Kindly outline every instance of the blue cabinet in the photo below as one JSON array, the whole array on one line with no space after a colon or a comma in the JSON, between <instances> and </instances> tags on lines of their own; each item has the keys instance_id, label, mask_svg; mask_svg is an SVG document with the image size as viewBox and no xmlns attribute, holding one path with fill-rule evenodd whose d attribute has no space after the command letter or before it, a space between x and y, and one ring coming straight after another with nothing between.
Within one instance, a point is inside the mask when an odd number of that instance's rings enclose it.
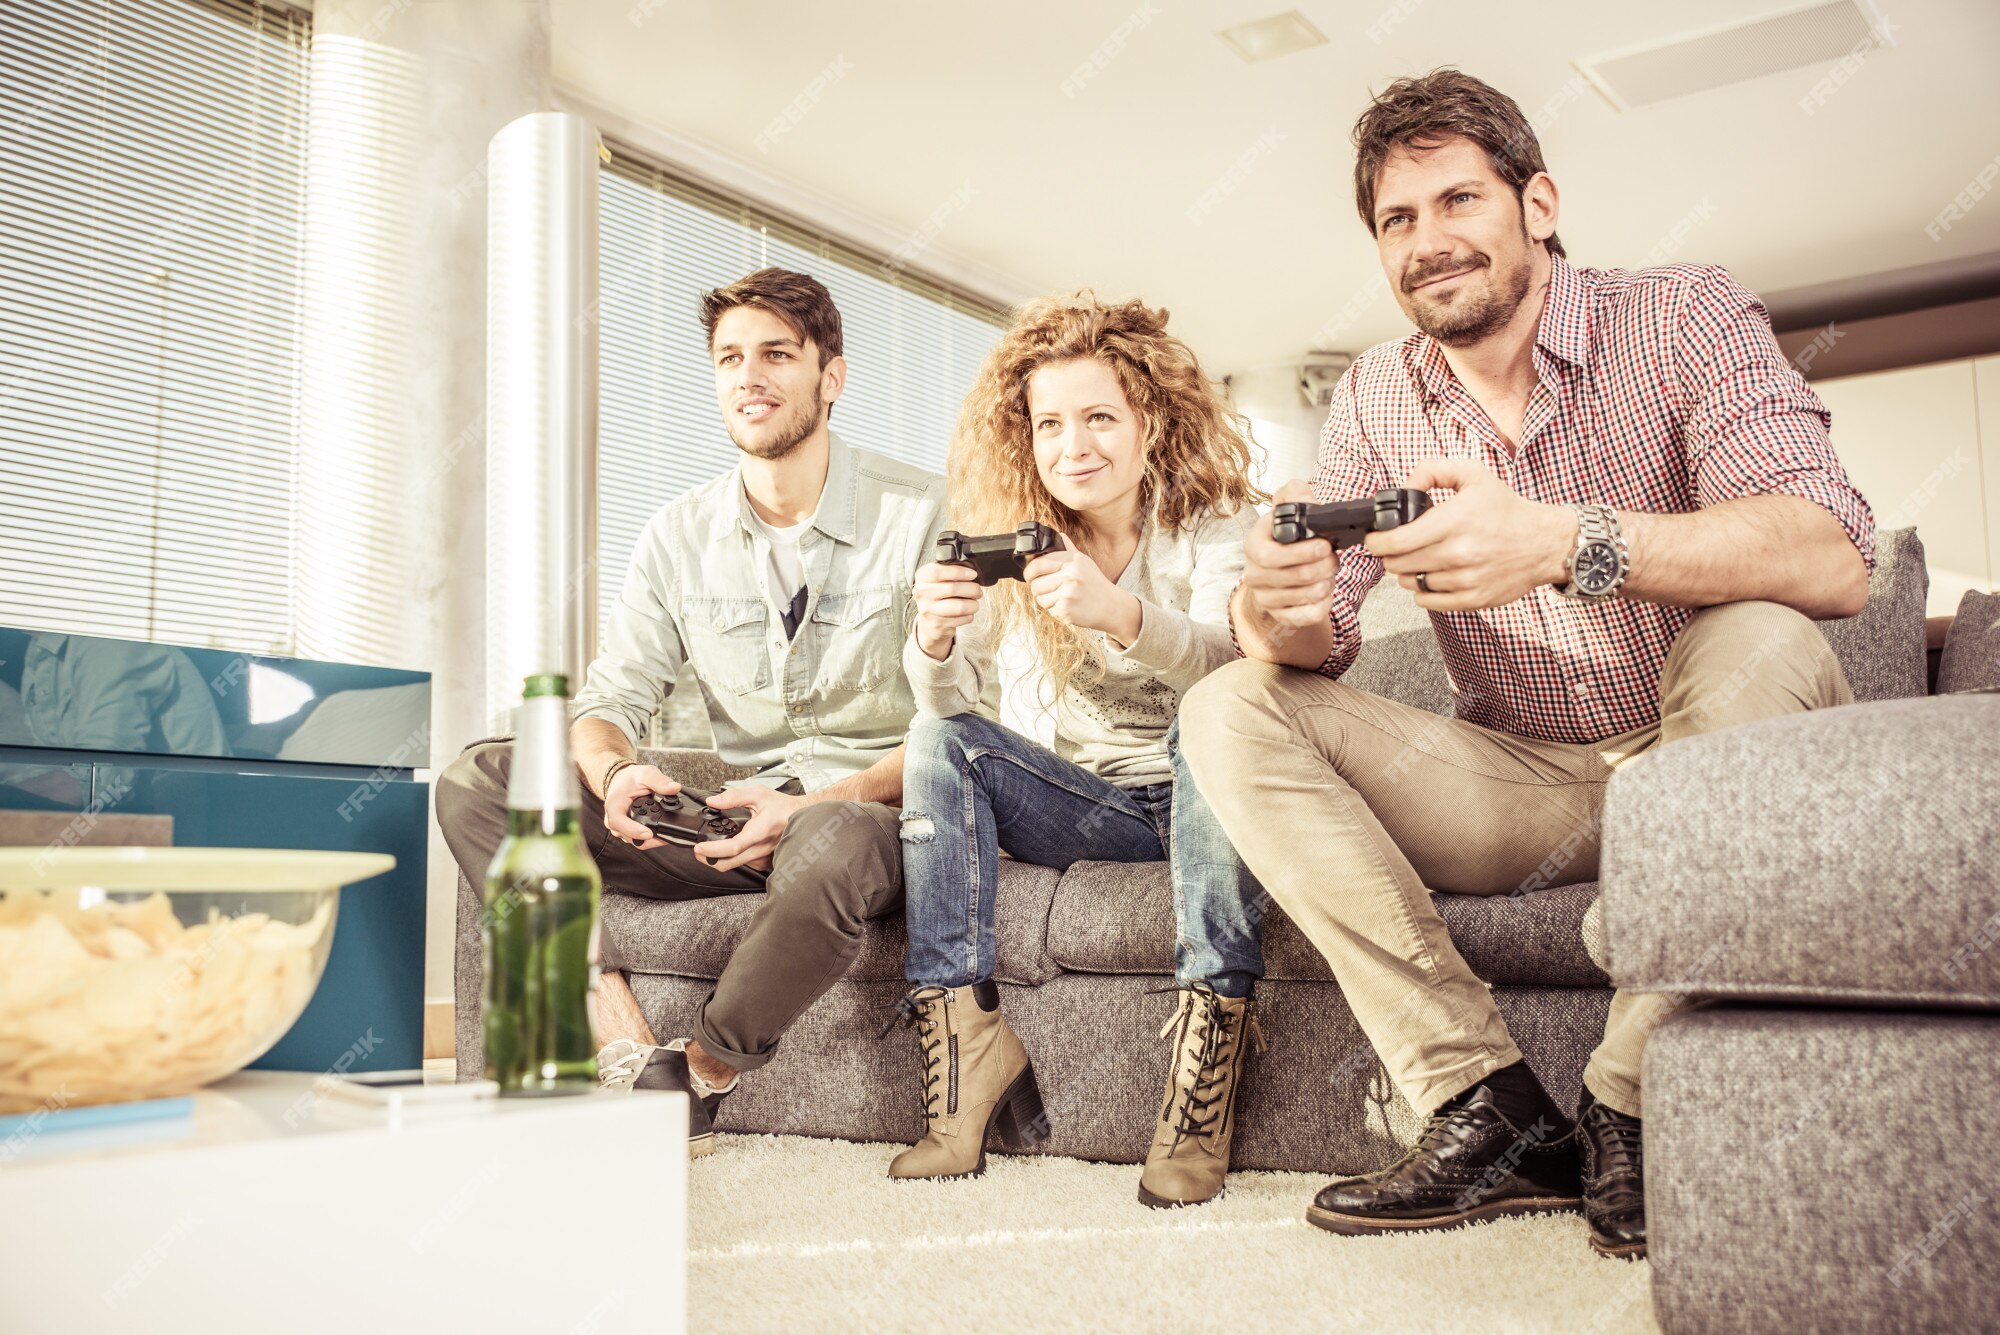
<instances>
[{"instance_id":1,"label":"blue cabinet","mask_svg":"<svg viewBox=\"0 0 2000 1335\"><path fill-rule=\"evenodd\" d=\"M330 957L317 991L296 1024L255 1066L296 1071L395 1069L421 1065L428 788L413 775L428 762L429 677L423 673L0 628L0 807L170 815L176 845L373 851L395 856L394 870L343 890Z\"/></svg>"}]
</instances>

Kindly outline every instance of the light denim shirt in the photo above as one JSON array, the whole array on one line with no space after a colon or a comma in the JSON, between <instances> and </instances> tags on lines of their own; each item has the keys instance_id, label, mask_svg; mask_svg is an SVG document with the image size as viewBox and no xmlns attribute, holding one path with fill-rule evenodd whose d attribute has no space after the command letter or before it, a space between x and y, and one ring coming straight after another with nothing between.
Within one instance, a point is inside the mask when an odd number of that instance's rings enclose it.
<instances>
[{"instance_id":1,"label":"light denim shirt","mask_svg":"<svg viewBox=\"0 0 2000 1335\"><path fill-rule=\"evenodd\" d=\"M916 705L899 656L914 619L912 591L916 569L931 559L937 534L946 526L944 478L882 455L849 447L830 433L829 466L819 505L799 544L808 602L796 636L787 640L782 619L794 591L769 588L769 543L754 523L739 468L666 504L642 532L600 651L574 704L574 716L608 719L637 744L684 673L699 685L719 753L727 762L757 767L756 782L777 786L794 777L810 792L869 767L903 741Z\"/></svg>"}]
</instances>

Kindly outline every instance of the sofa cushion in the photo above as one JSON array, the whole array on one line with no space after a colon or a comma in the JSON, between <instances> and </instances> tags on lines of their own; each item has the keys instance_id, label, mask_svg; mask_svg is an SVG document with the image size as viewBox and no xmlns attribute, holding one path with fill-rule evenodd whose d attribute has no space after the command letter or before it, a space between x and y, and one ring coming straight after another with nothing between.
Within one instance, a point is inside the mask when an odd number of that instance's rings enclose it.
<instances>
[{"instance_id":1,"label":"sofa cushion","mask_svg":"<svg viewBox=\"0 0 2000 1335\"><path fill-rule=\"evenodd\" d=\"M1928 580L1923 547L1913 527L1877 534L1875 568L1871 578L1867 604L1857 616L1818 622L1842 667L1857 702L1926 695L1928 680L1925 628Z\"/></svg>"},{"instance_id":2,"label":"sofa cushion","mask_svg":"<svg viewBox=\"0 0 2000 1335\"><path fill-rule=\"evenodd\" d=\"M1170 870L1167 863L1076 863L1057 886L1049 921L1048 951L1063 970L1082 973L1172 975L1175 937ZM1580 922L1597 892L1594 883L1508 896L1481 897L1441 893L1433 897L1457 946L1477 975L1493 984L1598 987L1607 985L1606 977L1589 958L1581 941ZM1325 960L1282 911L1272 904L1265 921L1264 948L1267 978L1298 981L1333 981Z\"/></svg>"},{"instance_id":3,"label":"sofa cushion","mask_svg":"<svg viewBox=\"0 0 2000 1335\"><path fill-rule=\"evenodd\" d=\"M2000 595L1968 591L1962 598L1948 633L1940 659L1937 688L1939 694L1961 691L2000 689Z\"/></svg>"},{"instance_id":4,"label":"sofa cushion","mask_svg":"<svg viewBox=\"0 0 2000 1335\"><path fill-rule=\"evenodd\" d=\"M736 895L689 901L662 901L614 892L605 894L600 909L606 950L632 971L717 979L765 898L763 894ZM1046 945L1049 911L1059 874L1053 870L1010 861L1002 866L997 895L997 980L1008 984L1039 985L1058 973ZM857 981L903 980L907 940L901 913L896 913L864 927L860 951L847 976Z\"/></svg>"},{"instance_id":5,"label":"sofa cushion","mask_svg":"<svg viewBox=\"0 0 2000 1335\"><path fill-rule=\"evenodd\" d=\"M1607 786L1601 870L1609 972L1619 985L1644 990L1764 1000L2000 1008L2000 743L2000 695L1968 694L1858 705L1760 721L1664 746L1616 772Z\"/></svg>"}]
</instances>

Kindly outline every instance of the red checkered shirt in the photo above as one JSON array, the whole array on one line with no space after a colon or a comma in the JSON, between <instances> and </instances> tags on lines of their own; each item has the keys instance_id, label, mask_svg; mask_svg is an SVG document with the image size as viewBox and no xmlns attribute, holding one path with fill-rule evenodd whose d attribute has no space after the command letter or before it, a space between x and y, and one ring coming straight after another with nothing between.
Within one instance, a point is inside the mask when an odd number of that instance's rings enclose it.
<instances>
[{"instance_id":1,"label":"red checkered shirt","mask_svg":"<svg viewBox=\"0 0 2000 1335\"><path fill-rule=\"evenodd\" d=\"M1357 359L1334 393L1310 494L1318 503L1362 497L1401 483L1421 457L1477 459L1524 497L1553 504L1599 503L1620 511L1680 513L1754 494L1789 493L1823 506L1839 521L1873 568L1874 517L1832 451L1829 412L1780 352L1761 302L1719 267L1678 265L1636 271L1577 269L1555 256L1532 356L1538 375L1515 454L1507 450L1487 417L1449 367L1437 342L1422 333L1379 345ZM1600 603L1569 599L1544 586L1507 605L1475 611L1430 613L1461 720L1531 738L1583 744L1657 722L1660 675L1667 653L1693 609L1618 599ZM1358 546L1342 551L1331 614L1335 648L1318 671L1338 678L1360 649L1359 604L1384 573L1380 561Z\"/></svg>"}]
</instances>

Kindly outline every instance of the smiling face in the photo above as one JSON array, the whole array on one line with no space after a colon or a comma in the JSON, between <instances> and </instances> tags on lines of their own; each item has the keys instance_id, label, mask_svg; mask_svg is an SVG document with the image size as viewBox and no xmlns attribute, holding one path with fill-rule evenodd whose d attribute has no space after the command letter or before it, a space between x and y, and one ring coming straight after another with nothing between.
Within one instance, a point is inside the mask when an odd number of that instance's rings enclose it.
<instances>
[{"instance_id":1,"label":"smiling face","mask_svg":"<svg viewBox=\"0 0 2000 1335\"><path fill-rule=\"evenodd\" d=\"M1136 514L1145 465L1144 435L1140 421L1112 369L1099 359L1090 357L1045 364L1028 375L1027 396L1036 467L1044 487L1061 505L1109 525L1125 521Z\"/></svg>"},{"instance_id":2,"label":"smiling face","mask_svg":"<svg viewBox=\"0 0 2000 1335\"><path fill-rule=\"evenodd\" d=\"M711 347L717 399L732 441L746 454L774 462L793 452L825 422L827 408L839 397L844 381L844 360L833 357L822 369L817 348L768 309L739 305L724 312L716 322Z\"/></svg>"},{"instance_id":3,"label":"smiling face","mask_svg":"<svg viewBox=\"0 0 2000 1335\"><path fill-rule=\"evenodd\" d=\"M1401 307L1417 328L1449 347L1464 347L1481 341L1506 326L1526 300L1539 266L1548 263L1538 244L1555 232L1557 195L1546 173L1529 179L1520 198L1496 172L1486 151L1468 138L1452 138L1432 147L1397 146L1385 159L1379 178L1373 220L1380 259Z\"/></svg>"}]
</instances>

